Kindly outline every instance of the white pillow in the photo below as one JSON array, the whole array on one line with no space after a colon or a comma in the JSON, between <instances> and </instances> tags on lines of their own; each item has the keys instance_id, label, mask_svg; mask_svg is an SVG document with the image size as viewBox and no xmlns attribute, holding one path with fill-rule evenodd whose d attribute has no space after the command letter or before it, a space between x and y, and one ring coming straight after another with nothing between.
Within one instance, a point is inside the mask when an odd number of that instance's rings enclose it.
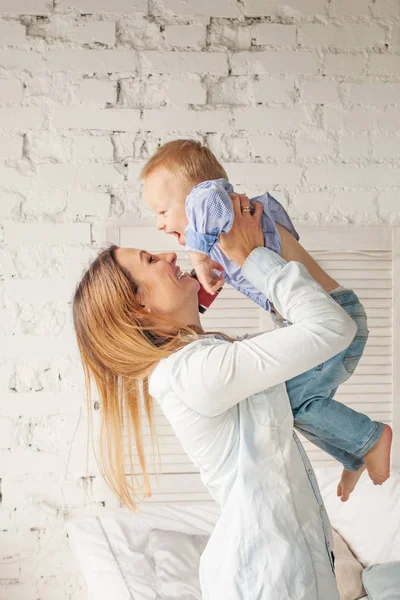
<instances>
[{"instance_id":1,"label":"white pillow","mask_svg":"<svg viewBox=\"0 0 400 600\"><path fill-rule=\"evenodd\" d=\"M66 526L69 536L70 545L76 556L87 584L90 597L96 600L129 600L136 598L143 600L154 600L156 596L156 577L154 561L149 546L150 533L152 529L177 531L182 533L210 535L220 515L220 508L215 502L181 502L179 503L158 503L141 505L138 513L132 513L122 508L111 512L106 512L97 517L87 516L76 518L68 522Z\"/></svg>"},{"instance_id":2,"label":"white pillow","mask_svg":"<svg viewBox=\"0 0 400 600\"><path fill-rule=\"evenodd\" d=\"M359 561L366 567L373 564L400 561L400 469L391 469L391 477L381 486L375 486L370 479L367 472L363 473L348 501L343 503L336 495L336 490L342 471L342 467L331 467L323 469L318 467L315 471L321 492L332 527L337 530L346 541L349 547Z\"/></svg>"},{"instance_id":3,"label":"white pillow","mask_svg":"<svg viewBox=\"0 0 400 600\"><path fill-rule=\"evenodd\" d=\"M339 590L340 600L355 600L365 596L365 591L362 582L362 577L363 567L360 562L356 559L341 536L333 529L333 534L335 561L335 571L338 590Z\"/></svg>"},{"instance_id":4,"label":"white pillow","mask_svg":"<svg viewBox=\"0 0 400 600\"><path fill-rule=\"evenodd\" d=\"M201 600L201 592L199 578L199 569L200 557L209 541L209 535L191 535L178 532L153 529L150 534L149 551L154 561L157 586L157 599L162 600L174 600L178 599L191 600Z\"/></svg>"}]
</instances>

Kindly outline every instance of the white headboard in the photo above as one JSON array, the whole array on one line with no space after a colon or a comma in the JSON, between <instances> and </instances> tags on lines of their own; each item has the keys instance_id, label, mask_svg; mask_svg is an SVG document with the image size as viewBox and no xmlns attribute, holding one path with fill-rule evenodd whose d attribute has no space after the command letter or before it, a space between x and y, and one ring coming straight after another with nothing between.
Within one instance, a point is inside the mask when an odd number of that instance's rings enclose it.
<instances>
[{"instance_id":1,"label":"white headboard","mask_svg":"<svg viewBox=\"0 0 400 600\"><path fill-rule=\"evenodd\" d=\"M364 412L372 418L390 424L394 431L392 467L400 467L400 338L400 228L386 226L372 227L339 227L299 226L300 241L328 273L342 284L355 290L367 311L370 334L364 355L354 375L339 388L336 399L359 411ZM162 474L156 479L152 478L152 497L146 502L211 500L198 475L198 470L189 460L159 407L155 402L156 420L160 443ZM234 336L252 332L272 330L274 326L269 314L261 309L254 303L226 284L218 298L201 319L205 329L222 331ZM155 252L175 251L178 256L178 263L182 270L190 267L184 251L176 242L175 238L160 232L152 225L115 224L107 229L107 241L123 247L133 247ZM332 458L299 435L314 467L338 465ZM149 435L146 429L145 446L148 455L152 455ZM135 472L139 471L139 462L134 460ZM149 461L149 472L153 471L153 464Z\"/></svg>"}]
</instances>

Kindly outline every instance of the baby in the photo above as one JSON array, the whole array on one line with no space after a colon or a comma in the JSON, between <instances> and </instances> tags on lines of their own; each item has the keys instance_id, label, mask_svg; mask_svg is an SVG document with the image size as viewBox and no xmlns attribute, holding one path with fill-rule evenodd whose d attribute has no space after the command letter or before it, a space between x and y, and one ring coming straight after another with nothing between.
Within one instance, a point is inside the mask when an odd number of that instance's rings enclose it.
<instances>
[{"instance_id":1,"label":"baby","mask_svg":"<svg viewBox=\"0 0 400 600\"><path fill-rule=\"evenodd\" d=\"M294 425L304 436L345 466L336 492L344 503L348 498L365 468L374 484L382 484L390 475L391 426L377 422L333 399L339 385L348 379L354 371L362 355L368 338L367 317L364 309L355 293L346 289L328 275L299 243L299 237L288 214L279 202L268 193L249 200L251 204L256 201L263 205L262 225L265 246L280 254L287 261L301 262L324 289L353 319L357 326L356 336L348 348L324 363L286 382L286 387L294 418ZM157 216L157 228L177 237L178 241L188 252L200 282L207 291L214 293L224 281L224 277L214 271L223 268L226 281L270 313L279 327L291 326L274 308L273 304L241 275L241 268L223 254L218 244L219 236L230 231L234 216L230 195L234 191L222 166L210 150L194 140L175 140L162 145L142 169L141 177L144 181L144 198Z\"/></svg>"}]
</instances>

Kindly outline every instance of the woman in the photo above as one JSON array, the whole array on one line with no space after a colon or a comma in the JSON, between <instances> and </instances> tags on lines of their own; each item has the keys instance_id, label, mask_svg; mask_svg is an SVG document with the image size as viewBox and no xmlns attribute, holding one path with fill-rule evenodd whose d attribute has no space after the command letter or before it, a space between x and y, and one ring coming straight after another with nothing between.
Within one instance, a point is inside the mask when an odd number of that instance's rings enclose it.
<instances>
[{"instance_id":1,"label":"woman","mask_svg":"<svg viewBox=\"0 0 400 600\"><path fill-rule=\"evenodd\" d=\"M121 404L125 406L135 433L136 445L148 493L149 489L139 418L141 394L152 431L151 397L156 398L191 460L199 467L201 478L212 496L221 506L221 515L200 561L200 580L203 597L212 600L339 600L334 571L331 530L312 467L293 429L293 418L284 382L332 357L348 346L355 334L355 323L333 299L329 297L301 264L286 261L263 245L260 204L250 215L248 198L231 194L235 215L234 227L219 240L224 253L242 267L244 276L272 301L280 314L292 322L293 326L235 341L220 333L205 333L201 326L197 306L198 282L186 274L180 277L174 253L155 255L129 248L112 247L102 252L92 264L77 288L74 299L74 322L90 397L90 375L94 378L101 396L104 476L126 506L136 508L130 493L135 491L124 479Z\"/></svg>"}]
</instances>

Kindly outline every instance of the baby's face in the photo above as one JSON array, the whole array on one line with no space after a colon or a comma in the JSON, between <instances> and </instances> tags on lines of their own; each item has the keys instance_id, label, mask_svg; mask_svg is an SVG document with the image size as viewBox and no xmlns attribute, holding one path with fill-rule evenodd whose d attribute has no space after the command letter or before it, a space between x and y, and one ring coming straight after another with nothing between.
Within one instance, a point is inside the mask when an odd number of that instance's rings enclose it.
<instances>
[{"instance_id":1,"label":"baby's face","mask_svg":"<svg viewBox=\"0 0 400 600\"><path fill-rule=\"evenodd\" d=\"M193 185L186 183L181 179L175 175L171 173L164 167L160 167L148 175L144 181L144 200L150 207L157 217L157 228L165 232L176 236L180 245L186 245L186 240L184 231L188 223L185 208L185 199L193 187Z\"/></svg>"}]
</instances>

